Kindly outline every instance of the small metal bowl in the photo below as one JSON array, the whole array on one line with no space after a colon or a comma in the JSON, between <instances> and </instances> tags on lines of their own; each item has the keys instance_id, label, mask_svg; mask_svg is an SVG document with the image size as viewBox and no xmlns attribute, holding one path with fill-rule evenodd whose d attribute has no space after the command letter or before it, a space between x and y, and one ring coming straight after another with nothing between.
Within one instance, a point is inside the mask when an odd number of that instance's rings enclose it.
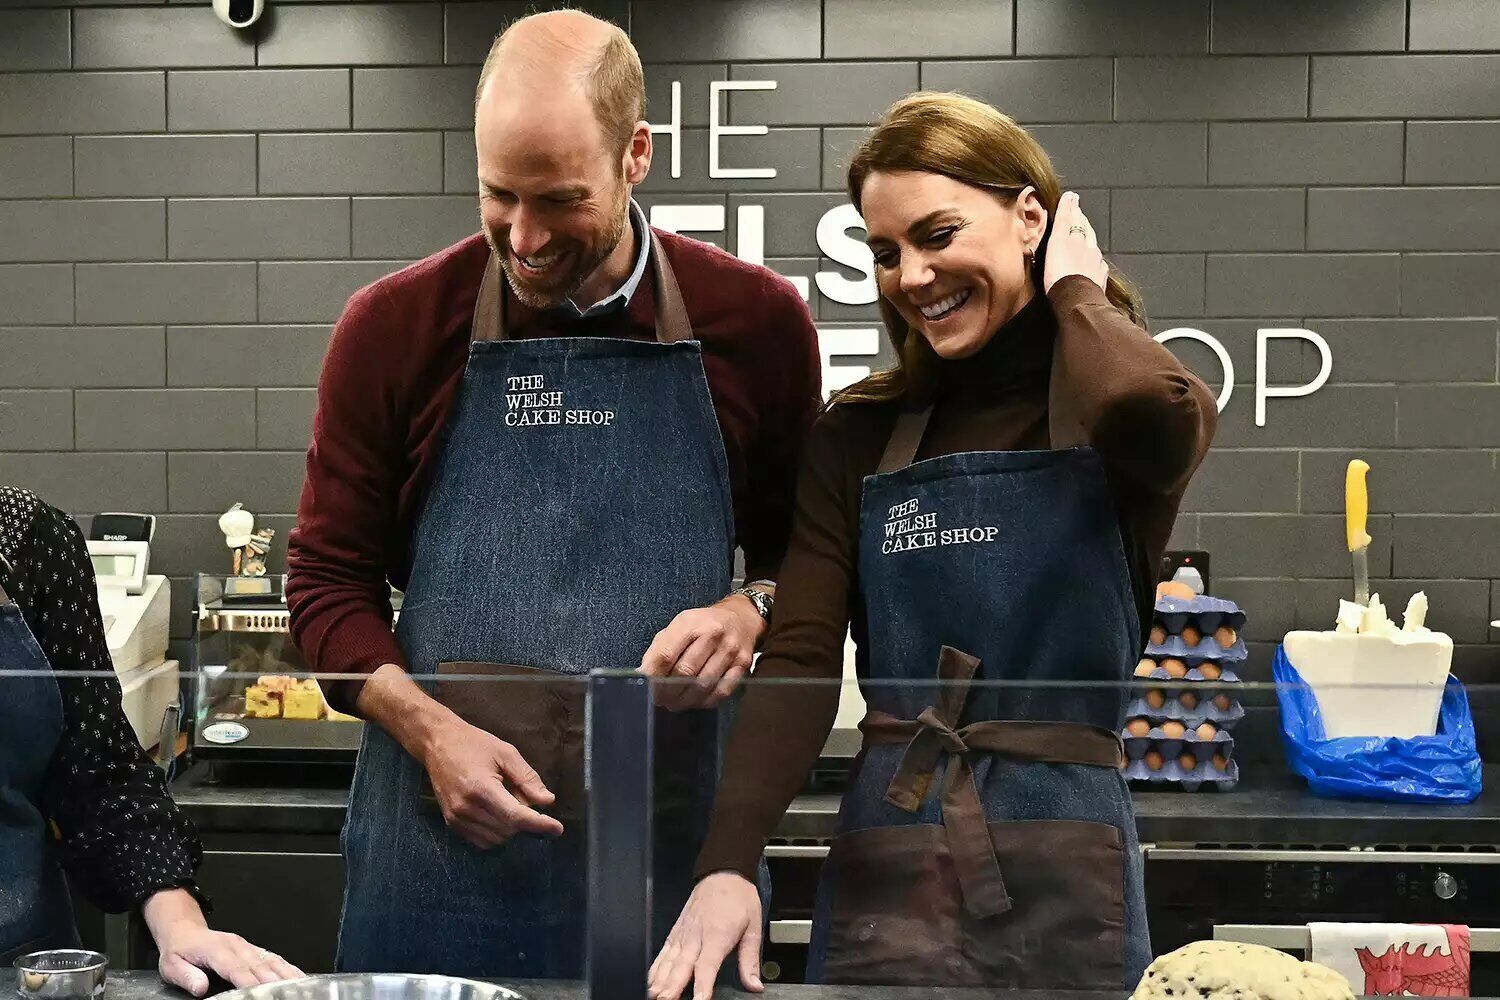
<instances>
[{"instance_id":1,"label":"small metal bowl","mask_svg":"<svg viewBox=\"0 0 1500 1000\"><path fill-rule=\"evenodd\" d=\"M42 1000L97 1000L104 992L108 959L106 955L92 951L73 949L59 949L30 953L15 960L17 994L22 998Z\"/></svg>"}]
</instances>

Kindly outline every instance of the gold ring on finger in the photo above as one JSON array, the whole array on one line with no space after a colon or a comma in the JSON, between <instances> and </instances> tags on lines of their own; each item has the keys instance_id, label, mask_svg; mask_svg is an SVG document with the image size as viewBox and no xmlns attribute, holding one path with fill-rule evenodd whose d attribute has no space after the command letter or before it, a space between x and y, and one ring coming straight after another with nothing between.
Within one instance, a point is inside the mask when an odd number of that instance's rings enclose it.
<instances>
[{"instance_id":1,"label":"gold ring on finger","mask_svg":"<svg viewBox=\"0 0 1500 1000\"><path fill-rule=\"evenodd\" d=\"M1074 233L1086 235L1086 229L1080 225L1072 225L1068 231L1070 234Z\"/></svg>"}]
</instances>

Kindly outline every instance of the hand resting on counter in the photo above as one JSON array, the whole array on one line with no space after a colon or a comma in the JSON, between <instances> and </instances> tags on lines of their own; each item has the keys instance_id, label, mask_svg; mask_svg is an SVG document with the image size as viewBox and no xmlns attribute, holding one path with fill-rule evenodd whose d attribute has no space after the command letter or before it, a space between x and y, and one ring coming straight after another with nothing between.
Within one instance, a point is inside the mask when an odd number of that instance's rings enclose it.
<instances>
[{"instance_id":1,"label":"hand resting on counter","mask_svg":"<svg viewBox=\"0 0 1500 1000\"><path fill-rule=\"evenodd\" d=\"M184 889L171 889L156 893L145 901L142 911L160 955L158 969L163 980L198 997L206 996L210 983L208 973L212 972L237 988L303 977L302 971L277 955L250 943L238 935L210 929L196 899Z\"/></svg>"},{"instance_id":2,"label":"hand resting on counter","mask_svg":"<svg viewBox=\"0 0 1500 1000\"><path fill-rule=\"evenodd\" d=\"M738 873L725 871L711 874L699 881L648 973L648 996L653 1000L677 1000L691 984L695 1000L711 1000L720 966L731 952L737 952L741 983L751 992L762 992L764 987L759 976L762 916L758 887Z\"/></svg>"}]
</instances>

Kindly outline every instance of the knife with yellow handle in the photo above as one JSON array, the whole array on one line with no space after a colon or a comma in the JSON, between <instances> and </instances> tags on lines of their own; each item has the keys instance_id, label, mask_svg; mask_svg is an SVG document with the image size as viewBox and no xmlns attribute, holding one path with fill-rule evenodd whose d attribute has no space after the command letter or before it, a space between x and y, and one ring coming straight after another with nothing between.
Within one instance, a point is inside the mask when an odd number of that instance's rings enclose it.
<instances>
[{"instance_id":1,"label":"knife with yellow handle","mask_svg":"<svg viewBox=\"0 0 1500 1000\"><path fill-rule=\"evenodd\" d=\"M1348 548L1352 556L1354 577L1354 602L1362 606L1367 605L1369 600L1368 548L1372 540L1366 529L1368 513L1368 493L1366 477L1370 467L1364 460L1355 459L1349 462L1346 472L1346 535Z\"/></svg>"}]
</instances>

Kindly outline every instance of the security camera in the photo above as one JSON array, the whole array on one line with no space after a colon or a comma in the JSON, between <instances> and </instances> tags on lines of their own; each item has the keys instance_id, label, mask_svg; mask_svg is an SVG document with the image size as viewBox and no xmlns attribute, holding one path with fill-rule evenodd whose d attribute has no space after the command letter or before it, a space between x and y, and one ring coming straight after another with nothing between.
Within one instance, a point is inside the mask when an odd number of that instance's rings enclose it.
<instances>
[{"instance_id":1,"label":"security camera","mask_svg":"<svg viewBox=\"0 0 1500 1000\"><path fill-rule=\"evenodd\" d=\"M213 8L219 19L234 28L246 28L257 22L264 12L265 0L213 0Z\"/></svg>"}]
</instances>

